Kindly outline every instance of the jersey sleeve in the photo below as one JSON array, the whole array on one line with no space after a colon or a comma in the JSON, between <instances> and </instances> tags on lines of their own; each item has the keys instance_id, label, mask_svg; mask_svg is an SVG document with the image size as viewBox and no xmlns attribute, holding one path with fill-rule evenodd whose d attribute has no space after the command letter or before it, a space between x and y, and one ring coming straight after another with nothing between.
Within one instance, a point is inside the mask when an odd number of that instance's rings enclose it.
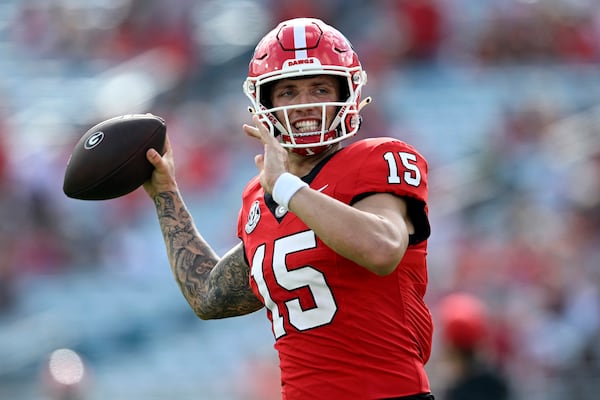
<instances>
[{"instance_id":1,"label":"jersey sleeve","mask_svg":"<svg viewBox=\"0 0 600 400\"><path fill-rule=\"evenodd\" d=\"M255 177L249 181L243 190L242 195L242 205L238 213L237 228L237 234L240 239L243 239L244 232L247 228L247 226L251 226L253 217L259 217L254 214L258 211L252 205L254 201L258 196L258 192L261 186L258 177Z\"/></svg>"},{"instance_id":2,"label":"jersey sleeve","mask_svg":"<svg viewBox=\"0 0 600 400\"><path fill-rule=\"evenodd\" d=\"M427 203L428 195L428 165L426 159L413 147L399 140L393 139L375 139L368 142L366 147L357 158L361 160L356 169L355 187L356 192L352 199L352 204L374 193L391 193L406 199L409 215L415 227L415 232L410 238L410 243L415 244L426 240L430 234L430 228Z\"/></svg>"}]
</instances>

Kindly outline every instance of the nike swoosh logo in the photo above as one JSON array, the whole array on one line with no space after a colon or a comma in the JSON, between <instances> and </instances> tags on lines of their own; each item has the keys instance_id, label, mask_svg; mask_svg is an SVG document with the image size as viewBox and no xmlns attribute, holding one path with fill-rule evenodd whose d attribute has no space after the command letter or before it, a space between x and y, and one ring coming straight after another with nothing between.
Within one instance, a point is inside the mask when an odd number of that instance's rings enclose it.
<instances>
[{"instance_id":1,"label":"nike swoosh logo","mask_svg":"<svg viewBox=\"0 0 600 400\"><path fill-rule=\"evenodd\" d=\"M321 192L325 190L325 189L330 185L326 184L324 186L318 189L316 190L320 192Z\"/></svg>"}]
</instances>

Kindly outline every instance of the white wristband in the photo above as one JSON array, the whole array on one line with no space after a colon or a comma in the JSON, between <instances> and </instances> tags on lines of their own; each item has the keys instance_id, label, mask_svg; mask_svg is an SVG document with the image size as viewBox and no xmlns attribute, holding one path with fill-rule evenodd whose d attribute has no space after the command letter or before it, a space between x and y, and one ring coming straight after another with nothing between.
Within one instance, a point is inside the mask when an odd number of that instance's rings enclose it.
<instances>
[{"instance_id":1,"label":"white wristband","mask_svg":"<svg viewBox=\"0 0 600 400\"><path fill-rule=\"evenodd\" d=\"M308 184L300 179L300 178L288 172L285 172L279 176L274 185L272 193L272 196L276 203L284 207L287 211L289 202L292 197L296 192L304 187L308 187Z\"/></svg>"}]
</instances>

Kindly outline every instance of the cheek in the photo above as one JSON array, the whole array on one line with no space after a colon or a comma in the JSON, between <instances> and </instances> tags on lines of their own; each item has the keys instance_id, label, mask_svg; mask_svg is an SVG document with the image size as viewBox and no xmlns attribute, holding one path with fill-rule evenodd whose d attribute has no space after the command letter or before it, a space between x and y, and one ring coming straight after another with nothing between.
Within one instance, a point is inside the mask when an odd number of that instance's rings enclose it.
<instances>
[{"instance_id":1,"label":"cheek","mask_svg":"<svg viewBox=\"0 0 600 400\"><path fill-rule=\"evenodd\" d=\"M274 114L277 119L282 122L285 123L286 120L285 115L286 112L282 110L275 112Z\"/></svg>"},{"instance_id":2,"label":"cheek","mask_svg":"<svg viewBox=\"0 0 600 400\"><path fill-rule=\"evenodd\" d=\"M328 107L326 113L327 113L326 117L328 125L329 124L332 122L336 115L338 111L338 107Z\"/></svg>"}]
</instances>

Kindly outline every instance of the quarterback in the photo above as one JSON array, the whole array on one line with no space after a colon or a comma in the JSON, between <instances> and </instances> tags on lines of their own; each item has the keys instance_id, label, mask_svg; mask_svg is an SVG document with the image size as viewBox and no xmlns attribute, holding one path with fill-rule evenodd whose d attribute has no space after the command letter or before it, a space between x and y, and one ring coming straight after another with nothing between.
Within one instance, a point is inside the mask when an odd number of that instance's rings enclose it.
<instances>
[{"instance_id":1,"label":"quarterback","mask_svg":"<svg viewBox=\"0 0 600 400\"><path fill-rule=\"evenodd\" d=\"M281 370L282 400L329 399L433 399L425 367L430 355L433 329L430 312L423 299L427 289L427 240L430 234L427 200L427 161L414 147L396 138L363 138L343 147L343 141L356 135L361 125L360 110L371 100L360 96L368 77L349 41L337 30L318 19L300 18L282 22L258 42L242 89L251 102L252 122L241 127L247 136L262 143L265 151L254 158L259 173L244 188L237 232L239 244L222 256L217 255L197 230L176 183L173 153L167 139L167 151L163 156L151 149L146 155L155 168L152 178L143 185L155 204L171 267L182 293L200 319L212 319L239 316L263 309L270 321Z\"/></svg>"}]
</instances>

